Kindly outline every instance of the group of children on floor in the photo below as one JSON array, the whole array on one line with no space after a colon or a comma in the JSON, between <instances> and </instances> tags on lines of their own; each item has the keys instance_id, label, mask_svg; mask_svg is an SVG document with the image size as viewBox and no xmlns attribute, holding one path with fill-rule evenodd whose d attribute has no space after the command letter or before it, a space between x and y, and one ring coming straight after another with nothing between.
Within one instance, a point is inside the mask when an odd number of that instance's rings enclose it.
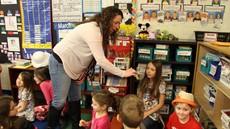
<instances>
[{"instance_id":1,"label":"group of children on floor","mask_svg":"<svg viewBox=\"0 0 230 129\"><path fill-rule=\"evenodd\" d=\"M160 109L163 107L165 98L165 90L166 84L161 77L162 69L162 63L156 59L147 64L145 74L139 85L137 95L129 94L121 98L113 95L113 94L106 90L92 91L92 120L90 121L80 120L79 125L86 128L97 129L110 129L110 118L108 114L108 108L112 107L113 111L117 114L117 120L123 123L123 129L161 129L165 128L170 129L202 129L201 125L196 121L192 115L196 107L193 94L181 91L172 102L175 112L171 114L167 123L166 128L160 114ZM18 90L18 103L16 106L12 97L6 96L0 97L0 129L32 129L37 128L32 123L35 119L35 118L42 121L46 119L49 107L49 105L53 98L52 84L50 80L49 71L47 67L39 67L34 72L34 77L28 72L21 72L18 76L16 83ZM33 88L33 83L34 79L37 84L39 84L46 100L46 105L34 107ZM67 111L67 104L62 112L63 116Z\"/></svg>"}]
</instances>

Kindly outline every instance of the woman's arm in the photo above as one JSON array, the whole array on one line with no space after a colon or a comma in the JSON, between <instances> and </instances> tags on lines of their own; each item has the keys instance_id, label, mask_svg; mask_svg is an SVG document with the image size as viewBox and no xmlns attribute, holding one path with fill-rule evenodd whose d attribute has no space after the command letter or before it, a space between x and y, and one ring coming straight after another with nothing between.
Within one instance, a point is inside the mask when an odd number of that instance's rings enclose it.
<instances>
[{"instance_id":1,"label":"woman's arm","mask_svg":"<svg viewBox=\"0 0 230 129\"><path fill-rule=\"evenodd\" d=\"M160 94L159 102L158 105L146 112L145 113L144 118L151 114L156 112L162 108L164 104L165 98L165 94Z\"/></svg>"}]
</instances>

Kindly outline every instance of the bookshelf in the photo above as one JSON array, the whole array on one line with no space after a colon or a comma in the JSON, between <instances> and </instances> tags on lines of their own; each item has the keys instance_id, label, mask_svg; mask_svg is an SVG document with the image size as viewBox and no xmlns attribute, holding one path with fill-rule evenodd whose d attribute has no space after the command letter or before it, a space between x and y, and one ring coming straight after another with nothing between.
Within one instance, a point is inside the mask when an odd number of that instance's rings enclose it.
<instances>
[{"instance_id":1,"label":"bookshelf","mask_svg":"<svg viewBox=\"0 0 230 129\"><path fill-rule=\"evenodd\" d=\"M32 66L31 66L27 68L20 68L12 66L10 66L8 67L9 75L10 82L11 88L11 92L13 97L16 102L18 101L18 87L16 85L16 80L20 72L24 71L28 71L29 72L33 75L34 69L36 69ZM46 102L43 94L39 86L40 85L37 85L34 81L34 93L35 105L42 105L46 104Z\"/></svg>"},{"instance_id":2,"label":"bookshelf","mask_svg":"<svg viewBox=\"0 0 230 129\"><path fill-rule=\"evenodd\" d=\"M200 70L201 66L202 57L204 57L208 52L219 56L223 55L229 58L230 56L230 51L229 47L218 46L207 42L199 42L197 48L197 54L196 61L193 87L194 87L193 93L197 102L201 107L200 118L200 122L202 122L207 118L211 119L211 120L218 129L222 129L221 116L221 110L230 108L230 88L229 88L225 85L219 81L216 80L209 75L205 73ZM213 107L209 105L209 100L205 98L204 93L205 92L203 88L206 84L210 84L215 86L216 90L216 93L215 102Z\"/></svg>"}]
</instances>

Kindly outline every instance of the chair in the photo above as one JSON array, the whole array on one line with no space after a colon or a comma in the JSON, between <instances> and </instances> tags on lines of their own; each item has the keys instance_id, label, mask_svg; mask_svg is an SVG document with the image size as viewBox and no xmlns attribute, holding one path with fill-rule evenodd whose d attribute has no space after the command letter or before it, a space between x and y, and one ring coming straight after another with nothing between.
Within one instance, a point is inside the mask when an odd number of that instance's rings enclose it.
<instances>
[{"instance_id":1,"label":"chair","mask_svg":"<svg viewBox=\"0 0 230 129\"><path fill-rule=\"evenodd\" d=\"M0 96L2 96L2 91L1 80L1 76L2 68L0 64Z\"/></svg>"}]
</instances>

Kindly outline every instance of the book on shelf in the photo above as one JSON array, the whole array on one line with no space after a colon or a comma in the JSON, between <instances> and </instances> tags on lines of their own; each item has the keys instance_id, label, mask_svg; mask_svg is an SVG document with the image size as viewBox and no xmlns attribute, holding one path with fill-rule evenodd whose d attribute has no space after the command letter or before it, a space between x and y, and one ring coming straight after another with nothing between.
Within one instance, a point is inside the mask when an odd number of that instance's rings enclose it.
<instances>
[{"instance_id":1,"label":"book on shelf","mask_svg":"<svg viewBox=\"0 0 230 129\"><path fill-rule=\"evenodd\" d=\"M127 86L127 78L123 78L116 76L111 75L113 76L108 76L106 82L106 86Z\"/></svg>"}]
</instances>

